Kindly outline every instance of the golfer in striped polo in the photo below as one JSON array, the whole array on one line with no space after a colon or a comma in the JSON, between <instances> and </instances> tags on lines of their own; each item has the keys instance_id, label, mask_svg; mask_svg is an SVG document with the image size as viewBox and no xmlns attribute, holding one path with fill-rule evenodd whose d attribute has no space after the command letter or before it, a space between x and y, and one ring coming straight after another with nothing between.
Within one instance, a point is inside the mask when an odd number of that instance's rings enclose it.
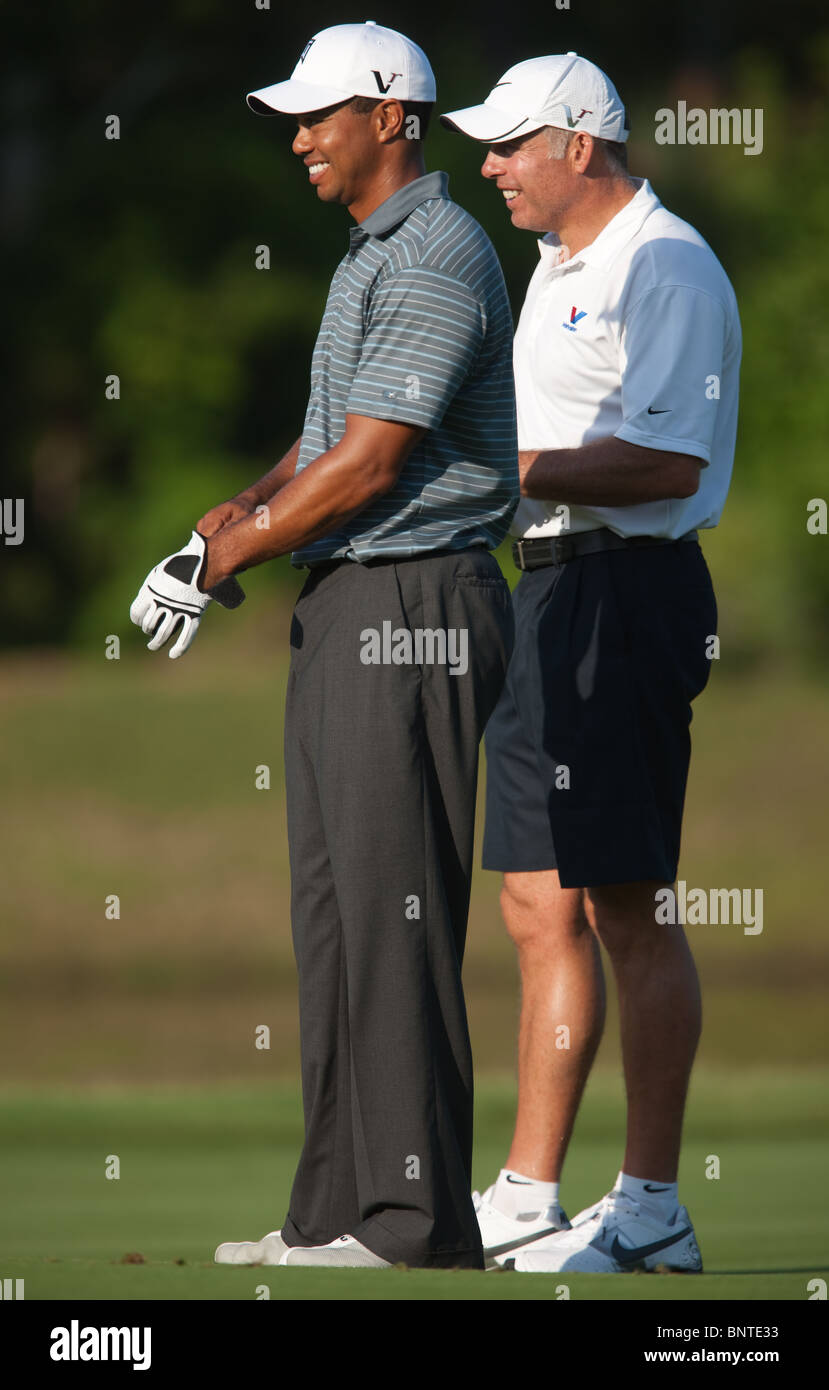
<instances>
[{"instance_id":1,"label":"golfer in striped polo","mask_svg":"<svg viewBox=\"0 0 829 1390\"><path fill-rule=\"evenodd\" d=\"M311 393L301 437L271 474L200 520L208 554L200 586L205 592L241 570L286 553L311 572L295 608L285 730L285 759L292 886L292 926L299 977L305 1141L282 1231L216 1251L219 1262L483 1268L482 1245L471 1197L472 1069L461 973L468 910L479 739L501 690L513 644L509 591L491 552L506 533L519 497L512 369L512 320L497 255L479 225L449 198L445 174L425 174L421 139L435 93L432 71L421 49L394 31L368 24L336 26L309 41L291 79L250 95L254 111L294 113L299 127L293 144L321 201L345 204L354 220L347 252L334 276L312 363Z\"/></svg>"}]
</instances>

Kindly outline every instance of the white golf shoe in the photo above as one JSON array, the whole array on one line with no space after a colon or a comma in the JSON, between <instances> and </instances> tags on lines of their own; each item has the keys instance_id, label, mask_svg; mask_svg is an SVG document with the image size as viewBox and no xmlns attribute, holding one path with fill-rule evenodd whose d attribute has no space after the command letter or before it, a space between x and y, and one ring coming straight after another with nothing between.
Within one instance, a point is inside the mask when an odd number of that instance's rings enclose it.
<instances>
[{"instance_id":1,"label":"white golf shoe","mask_svg":"<svg viewBox=\"0 0 829 1390\"><path fill-rule=\"evenodd\" d=\"M549 1237L534 1248L522 1250L515 1255L514 1267L517 1272L554 1273L578 1272L601 1273L663 1270L692 1273L702 1272L702 1260L688 1212L684 1206L679 1206L669 1222L663 1221L621 1191L615 1190L574 1218L571 1229Z\"/></svg>"},{"instance_id":2,"label":"white golf shoe","mask_svg":"<svg viewBox=\"0 0 829 1390\"><path fill-rule=\"evenodd\" d=\"M376 1268L392 1268L391 1263L374 1254L351 1235L344 1235L329 1243L321 1246L287 1248L279 1263L286 1266Z\"/></svg>"},{"instance_id":3,"label":"white golf shoe","mask_svg":"<svg viewBox=\"0 0 829 1390\"><path fill-rule=\"evenodd\" d=\"M282 1257L290 1247L282 1240L280 1231L273 1231L257 1242L223 1243L217 1247L213 1261L219 1264L242 1265L278 1265Z\"/></svg>"},{"instance_id":4,"label":"white golf shoe","mask_svg":"<svg viewBox=\"0 0 829 1390\"><path fill-rule=\"evenodd\" d=\"M569 1228L570 1224L563 1210L556 1203L542 1211L523 1213L515 1218L509 1217L492 1205L491 1199L495 1189L494 1184L483 1193L473 1192L473 1204L477 1214L484 1252L485 1268L510 1267L517 1251L531 1246L538 1241Z\"/></svg>"}]
</instances>

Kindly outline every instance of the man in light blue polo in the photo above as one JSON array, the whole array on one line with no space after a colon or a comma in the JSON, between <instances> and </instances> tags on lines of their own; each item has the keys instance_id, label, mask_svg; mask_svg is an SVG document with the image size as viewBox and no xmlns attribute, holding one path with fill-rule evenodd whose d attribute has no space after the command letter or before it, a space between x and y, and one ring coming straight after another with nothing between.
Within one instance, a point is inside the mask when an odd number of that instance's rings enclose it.
<instances>
[{"instance_id":1,"label":"man in light blue polo","mask_svg":"<svg viewBox=\"0 0 829 1390\"><path fill-rule=\"evenodd\" d=\"M313 359L310 398L301 437L271 474L202 517L189 549L153 570L136 613L155 647L168 640L174 621L156 630L157 610L184 614L186 646L206 604L236 572L286 553L311 572L295 608L285 728L285 759L292 888L292 927L299 975L305 1139L285 1223L259 1241L220 1245L218 1262L483 1268L483 1250L471 1196L472 1068L461 976L469 898L479 740L504 682L513 634L509 591L491 551L505 535L518 500L510 309L497 256L478 223L449 199L445 174L425 174L421 141L436 90L423 51L401 35L371 23L326 29L307 44L291 79L249 95L254 111L295 113L299 129L293 145L320 200L345 204L356 224L333 280Z\"/></svg>"}]
</instances>

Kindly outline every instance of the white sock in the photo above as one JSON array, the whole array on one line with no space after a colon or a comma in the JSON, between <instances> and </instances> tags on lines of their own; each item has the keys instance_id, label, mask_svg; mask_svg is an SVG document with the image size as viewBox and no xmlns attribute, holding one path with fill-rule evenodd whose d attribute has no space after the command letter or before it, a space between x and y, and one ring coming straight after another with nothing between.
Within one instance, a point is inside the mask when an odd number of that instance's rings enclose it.
<instances>
[{"instance_id":1,"label":"white sock","mask_svg":"<svg viewBox=\"0 0 829 1390\"><path fill-rule=\"evenodd\" d=\"M615 1187L642 1205L650 1213L664 1221L669 1222L676 1212L678 1205L678 1184L638 1178L619 1172Z\"/></svg>"},{"instance_id":2,"label":"white sock","mask_svg":"<svg viewBox=\"0 0 829 1390\"><path fill-rule=\"evenodd\" d=\"M559 1183L534 1180L521 1173L505 1168L499 1174L491 1200L494 1207L508 1217L515 1219L521 1214L540 1213L558 1201Z\"/></svg>"}]
</instances>

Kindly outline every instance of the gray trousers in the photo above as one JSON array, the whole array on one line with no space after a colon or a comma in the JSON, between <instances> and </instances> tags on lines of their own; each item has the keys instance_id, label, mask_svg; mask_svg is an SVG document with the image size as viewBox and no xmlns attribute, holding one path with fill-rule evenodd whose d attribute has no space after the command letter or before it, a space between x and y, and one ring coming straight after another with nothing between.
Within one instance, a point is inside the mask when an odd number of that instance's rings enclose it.
<instances>
[{"instance_id":1,"label":"gray trousers","mask_svg":"<svg viewBox=\"0 0 829 1390\"><path fill-rule=\"evenodd\" d=\"M482 1268L480 1233L470 1197L473 1087L471 1054L461 976L469 902L479 741L502 688L514 638L510 593L493 556L481 548L398 561L346 562L313 570L295 606L285 725L285 762L292 891L292 931L298 971L305 1140L281 1234L289 1245L323 1244L351 1233L382 1258L415 1266Z\"/></svg>"}]
</instances>

